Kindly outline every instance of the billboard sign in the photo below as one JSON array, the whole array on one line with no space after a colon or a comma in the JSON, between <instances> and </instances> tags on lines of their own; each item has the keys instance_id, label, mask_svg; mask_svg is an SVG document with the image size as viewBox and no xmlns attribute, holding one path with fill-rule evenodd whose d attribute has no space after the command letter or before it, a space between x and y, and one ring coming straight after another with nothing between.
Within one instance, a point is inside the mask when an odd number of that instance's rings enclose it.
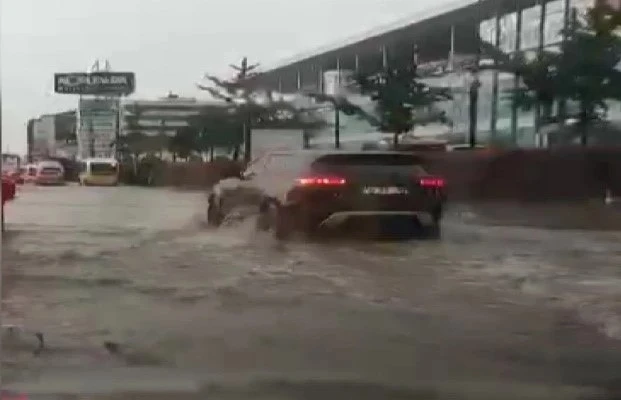
<instances>
[{"instance_id":1,"label":"billboard sign","mask_svg":"<svg viewBox=\"0 0 621 400\"><path fill-rule=\"evenodd\" d=\"M63 94L90 95L128 95L134 92L135 88L135 74L132 72L101 72L81 73L56 73L54 76L54 89L56 93Z\"/></svg>"}]
</instances>

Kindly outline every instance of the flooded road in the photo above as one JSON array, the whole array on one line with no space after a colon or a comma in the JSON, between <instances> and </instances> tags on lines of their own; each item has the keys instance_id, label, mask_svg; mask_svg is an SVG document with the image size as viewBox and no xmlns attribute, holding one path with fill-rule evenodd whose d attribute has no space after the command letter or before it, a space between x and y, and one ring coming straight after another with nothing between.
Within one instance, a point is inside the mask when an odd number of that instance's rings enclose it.
<instances>
[{"instance_id":1,"label":"flooded road","mask_svg":"<svg viewBox=\"0 0 621 400\"><path fill-rule=\"evenodd\" d=\"M245 398L240 393L247 389L249 398L432 398L429 390L449 389L459 382L607 386L621 377L621 233L512 227L485 223L474 208L456 205L448 212L441 241L370 242L345 240L328 243L276 243L268 234L255 232L252 218L218 229L205 228L205 194L123 187L103 188L69 186L60 188L23 187L19 198L6 209L9 234L3 249L3 324L15 325L20 332L3 341L3 376L5 383L32 391L66 392L97 391L142 382L144 391L189 393L210 382L210 398ZM47 348L36 356L32 331L44 333ZM424 381L427 392L400 392L395 388L411 386ZM119 351L112 354L103 347L104 341L119 343ZM507 389L498 389L503 398L507 398ZM516 389L517 398L528 398ZM454 392L465 393L460 385Z\"/></svg>"}]
</instances>

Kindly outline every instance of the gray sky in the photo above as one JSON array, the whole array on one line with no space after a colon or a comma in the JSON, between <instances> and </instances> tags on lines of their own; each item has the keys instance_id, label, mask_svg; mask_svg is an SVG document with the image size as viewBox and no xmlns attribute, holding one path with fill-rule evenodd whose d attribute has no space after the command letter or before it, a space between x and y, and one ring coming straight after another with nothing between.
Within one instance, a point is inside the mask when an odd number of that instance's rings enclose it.
<instances>
[{"instance_id":1,"label":"gray sky","mask_svg":"<svg viewBox=\"0 0 621 400\"><path fill-rule=\"evenodd\" d=\"M154 97L164 95L170 90L184 96L202 96L194 85L203 73L226 74L228 64L237 62L245 55L253 62L259 61L266 66L299 53L311 50L398 20L430 7L434 8L455 1L447 0L136 0L0 0L0 57L3 118L2 149L25 153L26 122L29 117L76 107L77 97L53 94L53 72L84 71L97 58L110 60L113 69L136 72L137 83L136 97Z\"/></svg>"}]
</instances>

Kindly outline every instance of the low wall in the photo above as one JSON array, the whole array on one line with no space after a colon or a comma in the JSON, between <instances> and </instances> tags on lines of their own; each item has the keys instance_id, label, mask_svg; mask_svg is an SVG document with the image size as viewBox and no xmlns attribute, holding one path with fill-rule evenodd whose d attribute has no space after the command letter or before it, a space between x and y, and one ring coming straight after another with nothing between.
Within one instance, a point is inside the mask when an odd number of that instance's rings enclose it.
<instances>
[{"instance_id":1,"label":"low wall","mask_svg":"<svg viewBox=\"0 0 621 400\"><path fill-rule=\"evenodd\" d=\"M590 149L567 148L563 149L543 150L480 151L465 151L427 155L429 170L447 178L449 195L452 199L463 200L503 200L526 201L577 201L604 196L605 189L609 188L614 194L621 194L621 149Z\"/></svg>"},{"instance_id":2,"label":"low wall","mask_svg":"<svg viewBox=\"0 0 621 400\"><path fill-rule=\"evenodd\" d=\"M209 188L222 179L233 177L238 177L242 171L242 167L240 163L227 160L217 160L217 161L206 163L201 162L173 163L164 163L159 165L155 168L154 185L159 186L172 186L182 188Z\"/></svg>"},{"instance_id":3,"label":"low wall","mask_svg":"<svg viewBox=\"0 0 621 400\"><path fill-rule=\"evenodd\" d=\"M621 195L621 148L591 149L568 148L551 150L471 151L460 151L444 153L428 153L424 156L429 170L446 178L449 198L457 201L478 200L549 201L578 201L590 198L603 197L605 188L610 188L616 195ZM164 164L159 167L154 180L155 185L193 188L209 188L222 178L237 176L241 169L239 164L231 161L221 160L211 163L186 163Z\"/></svg>"}]
</instances>

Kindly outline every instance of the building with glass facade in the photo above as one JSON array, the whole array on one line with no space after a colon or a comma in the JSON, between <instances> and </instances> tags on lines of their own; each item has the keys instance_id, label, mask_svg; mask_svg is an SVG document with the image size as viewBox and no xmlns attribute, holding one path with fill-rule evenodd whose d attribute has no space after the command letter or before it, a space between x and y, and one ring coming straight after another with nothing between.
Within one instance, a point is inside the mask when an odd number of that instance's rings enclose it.
<instances>
[{"instance_id":1,"label":"building with glass facade","mask_svg":"<svg viewBox=\"0 0 621 400\"><path fill-rule=\"evenodd\" d=\"M437 106L444 109L453 122L451 127L426 127L420 130L426 134L449 133L458 140L465 140L469 127L469 88L474 78L472 68L478 58L482 64L493 62L486 59L479 43L484 42L507 54L522 52L527 57L535 57L538 51L558 49L563 39L562 31L567 24L574 8L579 18L583 18L586 10L593 5L593 0L482 0L464 2L442 10L412 17L409 22L396 25L380 33L376 31L355 41L320 52L304 55L267 71L260 77L264 84L282 92L297 92L305 90L333 91L338 90L356 98L355 93L348 92L347 75L354 71L371 71L397 63L411 63L415 58L425 74L428 85L451 87L453 99ZM485 69L479 73L480 87L478 105L477 134L479 141L531 147L542 143L535 131L535 112L516 109L506 91L522 84L513 75ZM345 117L341 119L341 134L344 139L366 133L377 136L373 128L358 120ZM609 118L621 121L621 104L610 104ZM331 133L327 130L319 135L328 137ZM364 101L358 96L357 101ZM326 118L331 118L328 111Z\"/></svg>"}]
</instances>

